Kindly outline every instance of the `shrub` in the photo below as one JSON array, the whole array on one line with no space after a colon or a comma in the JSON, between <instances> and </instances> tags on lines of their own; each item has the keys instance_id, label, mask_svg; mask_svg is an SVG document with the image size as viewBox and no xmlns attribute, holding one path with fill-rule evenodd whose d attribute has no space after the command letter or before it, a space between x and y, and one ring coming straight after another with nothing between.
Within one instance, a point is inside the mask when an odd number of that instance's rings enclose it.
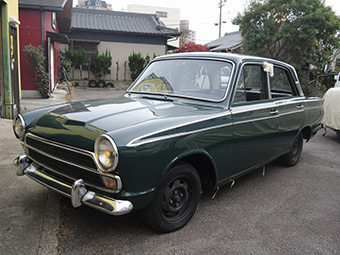
<instances>
[{"instance_id":1,"label":"shrub","mask_svg":"<svg viewBox=\"0 0 340 255\"><path fill-rule=\"evenodd\" d=\"M104 79L106 74L110 74L111 72L110 68L112 64L112 59L110 51L106 50L106 52L99 55L99 54L97 47L94 53L91 57L91 70L95 75L96 79L103 77L104 77Z\"/></svg>"},{"instance_id":2,"label":"shrub","mask_svg":"<svg viewBox=\"0 0 340 255\"><path fill-rule=\"evenodd\" d=\"M30 61L27 61L28 66L34 71L35 77L35 83L37 86L39 92L43 98L47 98L49 95L49 82L50 78L48 73L46 72L44 63L46 58L45 58L42 47L40 46L37 47L30 44L25 46L24 51L26 57L30 59Z\"/></svg>"},{"instance_id":3,"label":"shrub","mask_svg":"<svg viewBox=\"0 0 340 255\"><path fill-rule=\"evenodd\" d=\"M131 72L131 76L132 80L135 80L143 70L150 61L150 56L147 54L146 58L143 58L140 52L138 53L133 52L129 57L129 62L128 64Z\"/></svg>"}]
</instances>

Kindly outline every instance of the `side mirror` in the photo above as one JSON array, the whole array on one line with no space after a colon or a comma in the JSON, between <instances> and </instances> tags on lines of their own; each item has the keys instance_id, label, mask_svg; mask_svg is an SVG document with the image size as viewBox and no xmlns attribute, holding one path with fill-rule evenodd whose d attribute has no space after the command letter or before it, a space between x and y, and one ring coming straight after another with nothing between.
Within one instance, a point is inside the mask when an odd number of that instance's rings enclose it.
<instances>
[{"instance_id":1,"label":"side mirror","mask_svg":"<svg viewBox=\"0 0 340 255\"><path fill-rule=\"evenodd\" d=\"M324 66L323 71L327 76L330 72L334 71L332 70L334 69L329 66L329 62L327 61Z\"/></svg>"},{"instance_id":2,"label":"side mirror","mask_svg":"<svg viewBox=\"0 0 340 255\"><path fill-rule=\"evenodd\" d=\"M326 75L327 73L328 75L329 63L327 60L324 65L323 71Z\"/></svg>"}]
</instances>

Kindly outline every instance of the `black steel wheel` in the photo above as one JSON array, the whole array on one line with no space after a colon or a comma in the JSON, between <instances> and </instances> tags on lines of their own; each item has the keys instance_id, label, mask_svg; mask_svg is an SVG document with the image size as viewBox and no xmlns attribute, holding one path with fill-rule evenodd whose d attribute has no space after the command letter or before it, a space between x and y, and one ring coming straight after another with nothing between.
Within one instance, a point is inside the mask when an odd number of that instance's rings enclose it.
<instances>
[{"instance_id":1,"label":"black steel wheel","mask_svg":"<svg viewBox=\"0 0 340 255\"><path fill-rule=\"evenodd\" d=\"M89 80L89 83L88 84L90 88L98 87L97 86L97 81L95 80Z\"/></svg>"},{"instance_id":2,"label":"black steel wheel","mask_svg":"<svg viewBox=\"0 0 340 255\"><path fill-rule=\"evenodd\" d=\"M300 158L302 152L303 144L303 138L302 133L300 133L292 148L290 152L280 157L280 163L286 166L295 166L298 162Z\"/></svg>"},{"instance_id":3,"label":"black steel wheel","mask_svg":"<svg viewBox=\"0 0 340 255\"><path fill-rule=\"evenodd\" d=\"M150 205L141 212L142 218L147 225L158 232L171 232L181 228L187 224L194 214L198 206L201 194L201 183L200 178L196 170L190 165L186 163L182 163L173 167L164 177Z\"/></svg>"}]
</instances>

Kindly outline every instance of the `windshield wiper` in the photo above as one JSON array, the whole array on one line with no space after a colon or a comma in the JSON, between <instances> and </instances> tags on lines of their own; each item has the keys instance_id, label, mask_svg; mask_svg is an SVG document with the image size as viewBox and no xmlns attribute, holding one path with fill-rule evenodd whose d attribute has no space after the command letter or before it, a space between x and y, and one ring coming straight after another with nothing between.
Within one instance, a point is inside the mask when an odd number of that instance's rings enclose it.
<instances>
[{"instance_id":1,"label":"windshield wiper","mask_svg":"<svg viewBox=\"0 0 340 255\"><path fill-rule=\"evenodd\" d=\"M174 101L171 99L169 99L167 95L163 94L158 94L150 95L151 94L142 96L142 98L149 99L157 100L168 101Z\"/></svg>"}]
</instances>

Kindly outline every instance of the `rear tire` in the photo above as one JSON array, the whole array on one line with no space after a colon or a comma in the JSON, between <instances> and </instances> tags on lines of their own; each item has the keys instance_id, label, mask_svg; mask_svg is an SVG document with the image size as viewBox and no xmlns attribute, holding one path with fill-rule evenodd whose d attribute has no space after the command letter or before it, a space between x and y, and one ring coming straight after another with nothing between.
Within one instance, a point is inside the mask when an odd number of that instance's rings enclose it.
<instances>
[{"instance_id":1,"label":"rear tire","mask_svg":"<svg viewBox=\"0 0 340 255\"><path fill-rule=\"evenodd\" d=\"M201 194L201 180L195 168L185 162L174 166L164 177L159 186L151 203L145 209L141 211L141 215L144 221L148 226L156 231L165 233L175 231L185 226L193 216L198 206Z\"/></svg>"},{"instance_id":2,"label":"rear tire","mask_svg":"<svg viewBox=\"0 0 340 255\"><path fill-rule=\"evenodd\" d=\"M295 166L298 162L300 158L303 146L303 138L302 133L300 133L292 148L290 152L280 157L280 162L282 165L292 167L290 166Z\"/></svg>"}]
</instances>

